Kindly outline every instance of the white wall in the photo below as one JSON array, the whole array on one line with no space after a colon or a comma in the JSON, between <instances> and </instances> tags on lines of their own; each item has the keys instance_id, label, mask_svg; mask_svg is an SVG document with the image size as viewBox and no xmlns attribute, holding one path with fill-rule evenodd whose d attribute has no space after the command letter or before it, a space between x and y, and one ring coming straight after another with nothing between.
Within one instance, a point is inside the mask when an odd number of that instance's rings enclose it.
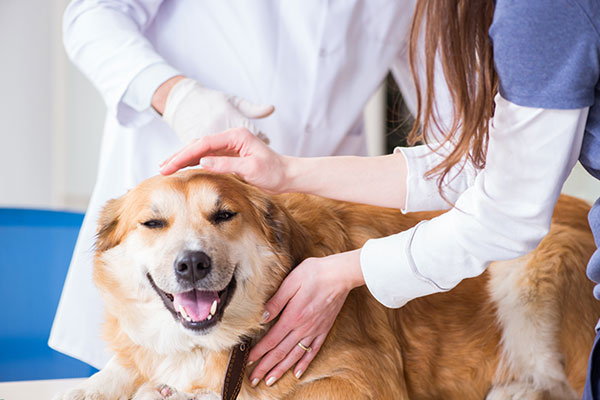
<instances>
[{"instance_id":1,"label":"white wall","mask_svg":"<svg viewBox=\"0 0 600 400\"><path fill-rule=\"evenodd\" d=\"M591 204L600 197L600 182L587 173L580 163L577 163L563 187L563 193L582 198L586 200Z\"/></svg>"},{"instance_id":2,"label":"white wall","mask_svg":"<svg viewBox=\"0 0 600 400\"><path fill-rule=\"evenodd\" d=\"M48 16L52 11L51 3L46 0L34 0L28 1L10 0L0 2L0 53L2 57L0 76L2 76L2 96L0 96L0 121L2 121L0 155L0 200L4 204L42 205L52 203L52 185L49 168L52 164L52 114L52 103L51 98L52 86L51 43L49 39L53 28L53 22Z\"/></svg>"},{"instance_id":3,"label":"white wall","mask_svg":"<svg viewBox=\"0 0 600 400\"><path fill-rule=\"evenodd\" d=\"M0 206L37 207L84 209L95 178L104 107L96 92L66 58L61 42L61 17L67 0L1 0L0 5L0 73L3 93L0 97L0 120L3 124L0 133Z\"/></svg>"}]
</instances>

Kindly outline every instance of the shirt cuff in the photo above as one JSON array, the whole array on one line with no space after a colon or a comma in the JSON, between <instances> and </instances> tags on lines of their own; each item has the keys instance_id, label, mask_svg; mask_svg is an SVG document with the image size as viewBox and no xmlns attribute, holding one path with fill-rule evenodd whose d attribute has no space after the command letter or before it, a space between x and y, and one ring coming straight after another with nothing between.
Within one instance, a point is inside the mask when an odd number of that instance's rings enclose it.
<instances>
[{"instance_id":1,"label":"shirt cuff","mask_svg":"<svg viewBox=\"0 0 600 400\"><path fill-rule=\"evenodd\" d=\"M440 194L437 176L426 177L425 174L444 160L444 153L448 151L445 146L435 151L426 144L412 147L395 147L394 153L402 152L405 158L407 170L406 187L406 200L405 207L400 211L404 212L433 211L449 209L462 193L473 184L478 171L469 163L460 163L452 168L450 172L444 179L442 187L444 196Z\"/></svg>"},{"instance_id":2,"label":"shirt cuff","mask_svg":"<svg viewBox=\"0 0 600 400\"><path fill-rule=\"evenodd\" d=\"M434 177L429 178L425 177L426 172L431 169L432 163L428 161L427 157L432 152L426 145L405 148L401 147L396 147L393 153L401 153L405 156L407 170L406 187L406 201L405 206L401 211L404 213L418 211L430 211L442 209L439 205L439 196L437 182Z\"/></svg>"},{"instance_id":3,"label":"shirt cuff","mask_svg":"<svg viewBox=\"0 0 600 400\"><path fill-rule=\"evenodd\" d=\"M117 118L124 126L138 126L142 124L140 119L147 121L151 115L156 115L151 107L151 100L154 93L160 85L169 79L177 75L182 75L179 71L168 64L164 62L158 62L150 65L137 74L130 83L121 100L117 108ZM144 118L139 114L147 114Z\"/></svg>"},{"instance_id":4,"label":"shirt cuff","mask_svg":"<svg viewBox=\"0 0 600 400\"><path fill-rule=\"evenodd\" d=\"M418 227L426 221L422 221L414 227L398 234L382 238L368 240L362 248L360 256L361 267L367 288L378 301L387 307L398 308L415 298L447 290L439 286L432 280L420 273L413 259L411 247L414 236Z\"/></svg>"}]
</instances>

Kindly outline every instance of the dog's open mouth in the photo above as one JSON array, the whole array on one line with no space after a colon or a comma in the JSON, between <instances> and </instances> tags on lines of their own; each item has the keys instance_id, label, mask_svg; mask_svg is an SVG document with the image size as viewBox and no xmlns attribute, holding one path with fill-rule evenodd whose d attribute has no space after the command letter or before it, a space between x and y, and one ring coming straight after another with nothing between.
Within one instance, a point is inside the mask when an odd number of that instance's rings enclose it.
<instances>
[{"instance_id":1,"label":"dog's open mouth","mask_svg":"<svg viewBox=\"0 0 600 400\"><path fill-rule=\"evenodd\" d=\"M234 276L229 283L223 290L217 291L199 290L195 289L187 292L171 294L163 291L156 285L151 275L147 272L147 277L150 281L151 285L161 298L165 306L179 323L186 328L194 331L200 333L204 330L216 324L222 317L224 311L237 285Z\"/></svg>"}]
</instances>

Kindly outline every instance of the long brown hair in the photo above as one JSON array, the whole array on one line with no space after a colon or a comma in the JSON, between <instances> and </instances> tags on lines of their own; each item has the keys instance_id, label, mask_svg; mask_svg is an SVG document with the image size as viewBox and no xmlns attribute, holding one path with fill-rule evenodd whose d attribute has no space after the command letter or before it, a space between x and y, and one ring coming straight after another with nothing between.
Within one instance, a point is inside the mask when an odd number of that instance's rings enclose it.
<instances>
[{"instance_id":1,"label":"long brown hair","mask_svg":"<svg viewBox=\"0 0 600 400\"><path fill-rule=\"evenodd\" d=\"M427 176L437 176L440 193L444 178L455 165L465 159L479 168L483 168L485 164L488 138L489 122L494 112L494 99L497 89L497 78L494 67L492 46L488 36L488 31L494 14L494 5L492 0L418 0L411 27L410 48L410 59L411 69L417 92L417 112L415 125L409 135L409 143L413 144L419 141L432 142L432 127L440 131L444 127L435 108L434 85L436 58L439 58L452 101L453 119L448 131L442 132L445 138L442 143L450 142L453 144L453 149L441 163L428 171ZM417 53L424 50L425 76L424 87L417 72Z\"/></svg>"}]
</instances>

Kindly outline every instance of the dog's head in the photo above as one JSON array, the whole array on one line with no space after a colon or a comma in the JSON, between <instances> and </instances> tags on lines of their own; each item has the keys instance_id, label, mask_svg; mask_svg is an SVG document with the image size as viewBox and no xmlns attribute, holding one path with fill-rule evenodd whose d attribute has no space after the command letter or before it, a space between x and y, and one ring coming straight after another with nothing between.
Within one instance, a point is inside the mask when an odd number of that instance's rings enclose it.
<instances>
[{"instance_id":1,"label":"dog's head","mask_svg":"<svg viewBox=\"0 0 600 400\"><path fill-rule=\"evenodd\" d=\"M197 170L190 170L167 177L158 176L148 179L122 197L108 203L101 214L97 236L94 278L103 296L109 313L118 320L119 327L136 343L153 347L159 351L186 350L194 346L218 350L233 346L244 335L251 335L259 331L264 302L272 295L288 271L302 256L303 233L283 208L267 195L230 175L217 175Z\"/></svg>"}]
</instances>

